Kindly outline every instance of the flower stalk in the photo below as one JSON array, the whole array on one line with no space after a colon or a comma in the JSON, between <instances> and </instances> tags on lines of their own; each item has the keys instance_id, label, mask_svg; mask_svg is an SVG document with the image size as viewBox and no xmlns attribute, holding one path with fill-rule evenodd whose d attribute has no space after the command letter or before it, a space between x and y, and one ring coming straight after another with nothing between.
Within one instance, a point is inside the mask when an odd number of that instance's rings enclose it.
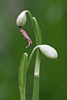
<instances>
[{"instance_id":1,"label":"flower stalk","mask_svg":"<svg viewBox=\"0 0 67 100\"><path fill-rule=\"evenodd\" d=\"M32 100L39 100L39 82L40 68L40 53L38 49L36 52L36 58L35 65L34 76L34 80L33 91L33 95ZM34 26L34 30L36 39L36 45L40 45L42 41L41 35L41 31L38 23L35 17L33 17Z\"/></svg>"}]
</instances>

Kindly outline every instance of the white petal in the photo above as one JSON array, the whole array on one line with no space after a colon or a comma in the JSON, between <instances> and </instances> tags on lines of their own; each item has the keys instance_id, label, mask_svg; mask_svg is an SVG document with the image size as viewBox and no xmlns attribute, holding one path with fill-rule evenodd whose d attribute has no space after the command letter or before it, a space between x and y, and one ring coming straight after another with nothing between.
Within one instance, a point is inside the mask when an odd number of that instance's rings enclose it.
<instances>
[{"instance_id":1,"label":"white petal","mask_svg":"<svg viewBox=\"0 0 67 100\"><path fill-rule=\"evenodd\" d=\"M48 45L40 45L39 48L40 46L40 51L46 56L50 58L55 59L58 57L57 51L52 47Z\"/></svg>"},{"instance_id":2,"label":"white petal","mask_svg":"<svg viewBox=\"0 0 67 100\"><path fill-rule=\"evenodd\" d=\"M17 18L16 22L17 26L24 26L26 22L27 18L26 17L26 11L22 11L24 12L21 12L19 16Z\"/></svg>"}]
</instances>

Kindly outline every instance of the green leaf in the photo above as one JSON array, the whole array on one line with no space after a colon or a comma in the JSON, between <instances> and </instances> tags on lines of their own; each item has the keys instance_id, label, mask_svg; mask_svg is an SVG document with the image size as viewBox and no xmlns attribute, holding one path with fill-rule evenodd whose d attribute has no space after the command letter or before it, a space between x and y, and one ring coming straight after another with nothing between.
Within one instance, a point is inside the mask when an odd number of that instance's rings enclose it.
<instances>
[{"instance_id":1,"label":"green leaf","mask_svg":"<svg viewBox=\"0 0 67 100\"><path fill-rule=\"evenodd\" d=\"M21 100L26 100L25 92L26 86L26 68L28 56L27 53L24 53L21 59L19 68L18 79L19 85L20 97Z\"/></svg>"},{"instance_id":2,"label":"green leaf","mask_svg":"<svg viewBox=\"0 0 67 100\"><path fill-rule=\"evenodd\" d=\"M42 40L40 27L35 17L33 17L33 22L34 28L36 39L36 44L39 45L41 44Z\"/></svg>"}]
</instances>

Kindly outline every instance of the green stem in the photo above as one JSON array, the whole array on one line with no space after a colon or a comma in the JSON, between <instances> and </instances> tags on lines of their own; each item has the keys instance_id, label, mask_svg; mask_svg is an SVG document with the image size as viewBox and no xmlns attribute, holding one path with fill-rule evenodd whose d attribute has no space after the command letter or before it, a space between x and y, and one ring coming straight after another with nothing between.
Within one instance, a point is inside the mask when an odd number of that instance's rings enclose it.
<instances>
[{"instance_id":1,"label":"green stem","mask_svg":"<svg viewBox=\"0 0 67 100\"><path fill-rule=\"evenodd\" d=\"M33 96L32 100L39 100L39 77L40 67L40 63L39 50L37 50L36 57L35 67L34 76L34 81L33 92Z\"/></svg>"},{"instance_id":2,"label":"green stem","mask_svg":"<svg viewBox=\"0 0 67 100\"><path fill-rule=\"evenodd\" d=\"M33 50L29 58L28 63L27 60L28 56L25 52L24 55L22 57L19 69L18 79L19 83L19 87L20 95L21 100L26 100L25 90L26 86L26 76L29 66L32 56L34 52L39 46L36 46ZM39 77L40 63L40 57L39 50L37 50L36 57L35 68L34 77L34 81L33 94L33 98L31 99L35 100L39 100ZM32 17L31 13L27 10L26 11L29 15L30 16L33 27L35 33L36 41L36 45L40 45L41 43L41 39L42 41L41 36L41 31L38 23L35 17Z\"/></svg>"},{"instance_id":3,"label":"green stem","mask_svg":"<svg viewBox=\"0 0 67 100\"><path fill-rule=\"evenodd\" d=\"M26 74L29 68L30 63L33 55L36 50L36 49L40 47L40 45L39 45L35 47L32 51L30 55L29 59L27 63L27 67L26 72Z\"/></svg>"},{"instance_id":4,"label":"green stem","mask_svg":"<svg viewBox=\"0 0 67 100\"><path fill-rule=\"evenodd\" d=\"M40 65L40 61L39 50L37 50L36 57L35 68L34 77L34 81L33 94L33 98L31 99L35 100L39 100L39 77ZM29 58L27 65L26 74L27 74L28 69L33 55L36 49L37 49L41 46L39 45L35 47L32 51Z\"/></svg>"},{"instance_id":5,"label":"green stem","mask_svg":"<svg viewBox=\"0 0 67 100\"><path fill-rule=\"evenodd\" d=\"M29 15L32 23L35 34L36 41L36 45L40 45L42 41L41 32L39 25L39 24L34 16L33 18L31 14L27 9L26 11Z\"/></svg>"},{"instance_id":6,"label":"green stem","mask_svg":"<svg viewBox=\"0 0 67 100\"><path fill-rule=\"evenodd\" d=\"M34 75L34 79L33 92L33 96L32 100L39 100L39 79L40 65L40 57L39 50L37 50L36 55L35 68ZM42 40L41 37L41 31L38 23L36 19L33 17L34 24L34 28L36 37L36 44L39 45L40 45Z\"/></svg>"},{"instance_id":7,"label":"green stem","mask_svg":"<svg viewBox=\"0 0 67 100\"><path fill-rule=\"evenodd\" d=\"M37 50L36 55L35 68L34 77L34 81L33 94L33 98L31 99L35 100L39 100L39 74L40 70L39 72L40 68L40 57L39 50ZM36 41L36 45L40 45L42 41L41 35L41 31L38 23L35 17L32 17L31 13L27 10L26 12L28 13L31 19L33 27L35 33ZM31 58L33 54L33 52L37 49L35 48L32 52L30 58L29 56L28 64L26 72L28 71L29 64L31 60Z\"/></svg>"}]
</instances>

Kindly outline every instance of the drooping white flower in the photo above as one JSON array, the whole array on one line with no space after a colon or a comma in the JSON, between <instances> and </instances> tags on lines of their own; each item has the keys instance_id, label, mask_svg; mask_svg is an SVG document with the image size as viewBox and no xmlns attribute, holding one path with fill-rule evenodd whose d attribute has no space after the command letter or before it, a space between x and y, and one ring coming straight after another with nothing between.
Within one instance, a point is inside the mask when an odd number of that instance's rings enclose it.
<instances>
[{"instance_id":1,"label":"drooping white flower","mask_svg":"<svg viewBox=\"0 0 67 100\"><path fill-rule=\"evenodd\" d=\"M57 51L52 47L48 45L40 45L39 47L41 52L46 56L49 58L54 59L56 59L58 56Z\"/></svg>"},{"instance_id":2,"label":"drooping white flower","mask_svg":"<svg viewBox=\"0 0 67 100\"><path fill-rule=\"evenodd\" d=\"M26 10L22 12L21 12L17 18L16 22L17 26L21 26L20 27L25 25L27 19L26 14Z\"/></svg>"}]
</instances>

